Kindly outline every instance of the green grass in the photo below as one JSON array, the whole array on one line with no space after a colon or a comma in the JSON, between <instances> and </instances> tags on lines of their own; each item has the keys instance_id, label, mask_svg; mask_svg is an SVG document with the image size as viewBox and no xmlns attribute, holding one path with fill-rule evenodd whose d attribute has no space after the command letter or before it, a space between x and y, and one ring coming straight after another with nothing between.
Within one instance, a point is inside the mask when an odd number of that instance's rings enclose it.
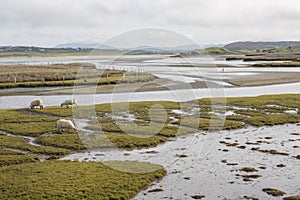
<instances>
[{"instance_id":1,"label":"green grass","mask_svg":"<svg viewBox=\"0 0 300 200\"><path fill-rule=\"evenodd\" d=\"M260 116L255 116L246 120L247 123L256 126L261 126L266 125L270 126L277 125L281 125L289 123L298 123L300 118L299 116L290 115L286 114L272 114L268 115L264 114Z\"/></svg>"},{"instance_id":2,"label":"green grass","mask_svg":"<svg viewBox=\"0 0 300 200\"><path fill-rule=\"evenodd\" d=\"M100 124L101 130L107 132L114 132L125 133L135 135L140 135L147 136L156 134L157 135L169 137L174 137L176 136L179 129L179 127L175 126L170 126L163 124L154 123L149 126L141 125L127 125L129 124L123 125L118 125L114 123L110 124L111 123ZM189 133L187 132L192 132L192 129L186 128L182 128L181 133L182 134Z\"/></svg>"},{"instance_id":3,"label":"green grass","mask_svg":"<svg viewBox=\"0 0 300 200\"><path fill-rule=\"evenodd\" d=\"M40 135L46 132L51 132L56 131L56 122L57 118L53 118L37 116L32 115L19 112L22 111L26 111L26 109L15 110L13 109L9 109L7 110L0 110L0 130L19 135L36 136Z\"/></svg>"},{"instance_id":4,"label":"green grass","mask_svg":"<svg viewBox=\"0 0 300 200\"><path fill-rule=\"evenodd\" d=\"M24 155L25 154L17 151L15 151L9 150L0 148L0 167L11 165L21 164L25 163L38 162L39 160L36 156Z\"/></svg>"},{"instance_id":5,"label":"green grass","mask_svg":"<svg viewBox=\"0 0 300 200\"><path fill-rule=\"evenodd\" d=\"M22 123L41 122L52 122L58 120L56 119L55 119L47 117L36 116L22 113L15 109L3 109L1 110L0 111L0 123ZM25 109L19 109L22 110L27 110ZM29 110L31 109L26 109Z\"/></svg>"},{"instance_id":6,"label":"green grass","mask_svg":"<svg viewBox=\"0 0 300 200\"><path fill-rule=\"evenodd\" d=\"M246 116L238 115L228 115L227 117L226 115L226 120L241 121L245 120L247 117Z\"/></svg>"},{"instance_id":7,"label":"green grass","mask_svg":"<svg viewBox=\"0 0 300 200\"><path fill-rule=\"evenodd\" d=\"M82 50L78 51L75 49L46 49L44 52L36 50L28 51L23 50L7 51L0 52L0 57L55 57L76 56L94 56L113 55L117 56L124 55L142 55L157 54L157 52L148 51L144 50L134 50L130 51L126 50L106 49L105 50L97 49L93 49L87 48L89 49L80 49ZM160 54L165 54L169 55L173 52L162 52Z\"/></svg>"},{"instance_id":8,"label":"green grass","mask_svg":"<svg viewBox=\"0 0 300 200\"><path fill-rule=\"evenodd\" d=\"M234 110L235 114L239 114L239 117L235 116L228 116L227 119L246 122L248 124L256 126L271 125L279 125L289 123L297 123L300 119L299 115L286 114L283 112L293 109L300 109L300 94L283 94L281 95L264 95L256 97L245 97L225 98L227 99L219 98L211 99L207 98L199 100L200 105L211 105L211 101L216 105L223 105L225 100L228 106L236 106L240 107L249 108L248 110ZM272 106L270 107L269 105L275 105L278 107ZM240 117L241 114L244 118Z\"/></svg>"},{"instance_id":9,"label":"green grass","mask_svg":"<svg viewBox=\"0 0 300 200\"><path fill-rule=\"evenodd\" d=\"M23 153L15 151L4 149L0 148L0 155L23 155Z\"/></svg>"},{"instance_id":10,"label":"green grass","mask_svg":"<svg viewBox=\"0 0 300 200\"><path fill-rule=\"evenodd\" d=\"M147 110L153 106L157 105L161 106L165 109L180 109L180 103L169 101L154 101L148 102L150 101L147 101L143 102L130 102L129 104L127 103L114 103L113 106L113 111L116 112L128 111L128 108L130 111L142 113L143 112L147 112ZM96 111L101 112L112 112L112 104L108 103L106 104L99 104L95 106Z\"/></svg>"},{"instance_id":11,"label":"green grass","mask_svg":"<svg viewBox=\"0 0 300 200\"><path fill-rule=\"evenodd\" d=\"M64 132L61 134L54 134L47 136L42 136L38 138L38 142L43 145L49 146L53 146L61 148L69 149L74 150L84 150L85 148L81 140L76 132L74 133L68 133Z\"/></svg>"},{"instance_id":12,"label":"green grass","mask_svg":"<svg viewBox=\"0 0 300 200\"><path fill-rule=\"evenodd\" d=\"M224 48L218 47L209 47L211 48L206 48L205 51L209 54L223 54L230 53L230 51Z\"/></svg>"},{"instance_id":13,"label":"green grass","mask_svg":"<svg viewBox=\"0 0 300 200\"><path fill-rule=\"evenodd\" d=\"M300 108L300 94L280 94L278 95L265 95L254 97L241 97L225 98L227 99L221 98L214 98L213 101L214 104L219 104L223 105L225 101L227 105L238 106L242 106L255 108L260 109L265 107L266 105L273 104L280 106L294 108ZM199 100L199 104L210 105L212 100L208 98L204 98Z\"/></svg>"},{"instance_id":14,"label":"green grass","mask_svg":"<svg viewBox=\"0 0 300 200\"><path fill-rule=\"evenodd\" d=\"M28 143L27 139L23 138L15 137L10 136L0 135L0 143L1 147L17 149L25 151L28 151L35 154L57 155L65 155L69 153L69 151L68 150L50 147L35 146L28 144Z\"/></svg>"},{"instance_id":15,"label":"green grass","mask_svg":"<svg viewBox=\"0 0 300 200\"><path fill-rule=\"evenodd\" d=\"M106 164L93 162L50 161L41 163L2 167L0 170L0 189L1 187L0 199L88 199L96 199L103 200L122 199L126 200L132 198L140 191L148 187L152 181L161 179L167 172L160 166L148 163L130 162L131 161L119 162L111 162ZM129 173L124 170L138 172L146 168L153 171L142 173ZM115 170L123 167L124 171Z\"/></svg>"},{"instance_id":16,"label":"green grass","mask_svg":"<svg viewBox=\"0 0 300 200\"><path fill-rule=\"evenodd\" d=\"M244 127L241 123L235 121L227 120L216 120L204 119L200 119L199 124L199 128L203 130L225 130L236 129Z\"/></svg>"},{"instance_id":17,"label":"green grass","mask_svg":"<svg viewBox=\"0 0 300 200\"><path fill-rule=\"evenodd\" d=\"M175 124L186 127L190 127L194 129L198 127L199 129L204 130L212 130L235 129L244 127L243 124L240 123L235 121L229 120L212 119L202 118L197 118L187 117L180 121L177 121Z\"/></svg>"},{"instance_id":18,"label":"green grass","mask_svg":"<svg viewBox=\"0 0 300 200\"><path fill-rule=\"evenodd\" d=\"M0 130L6 131L18 135L26 135L37 137L40 144L59 148L79 151L88 148L99 148L112 146L116 146L120 148L136 148L153 147L168 140L168 138L190 133L194 133L200 130L228 130L242 128L248 125L260 126L267 125L279 125L289 123L297 123L300 119L299 115L283 113L288 110L300 108L300 95L272 95L255 97L229 98L225 100L220 98L210 99L201 99L198 101L202 113L190 116L182 116L171 111L174 110L181 110L188 111L193 106L191 102L181 104L167 101L122 103L109 104L103 104L92 106L81 106L73 111L72 108L62 108L58 106L47 107L42 110L38 109L0 110ZM79 118L88 119L92 116L93 112L97 115L98 119L94 119L89 122L88 128L95 132L91 140L82 142L80 136L86 136L83 134L78 136L75 132L71 133L67 132L58 133L56 129L56 119L63 117L69 117L74 115ZM211 110L211 101L215 104L215 112L218 112L218 105L223 106L226 101L228 109L233 111L236 115L227 116L225 120L220 119L218 115L209 113ZM137 119L130 123L126 117L128 114L132 114ZM116 121L111 114L113 109L113 115L120 116L124 116L124 119ZM22 147L17 147L17 149L23 148L27 149L32 146L23 141ZM44 150L32 148L30 151L42 153ZM40 136L47 131L53 133L45 136ZM246 110L233 108L233 106L247 108ZM41 116L35 116L31 113L44 114ZM170 124L172 117L178 119ZM276 107L269 105L277 105ZM101 133L102 130L105 134Z\"/></svg>"},{"instance_id":19,"label":"green grass","mask_svg":"<svg viewBox=\"0 0 300 200\"><path fill-rule=\"evenodd\" d=\"M38 162L39 160L38 158L34 156L22 155L0 155L0 167L11 165L14 165L27 163Z\"/></svg>"},{"instance_id":20,"label":"green grass","mask_svg":"<svg viewBox=\"0 0 300 200\"><path fill-rule=\"evenodd\" d=\"M155 136L135 135L128 134L122 133L107 132L103 133L98 133L90 134L88 140L85 140L86 135L81 135L85 145L88 149L95 149L108 148L115 147L128 149L153 147L158 145L159 144L167 141L167 137L160 136L154 135Z\"/></svg>"},{"instance_id":21,"label":"green grass","mask_svg":"<svg viewBox=\"0 0 300 200\"><path fill-rule=\"evenodd\" d=\"M300 67L300 62L276 62L272 63L262 63L251 65L254 67Z\"/></svg>"},{"instance_id":22,"label":"green grass","mask_svg":"<svg viewBox=\"0 0 300 200\"><path fill-rule=\"evenodd\" d=\"M150 74L142 73L144 74L138 73L126 72L119 70L104 70L95 68L95 65L88 63L70 63L68 64L55 64L33 65L0 65L0 89L8 88L23 87L53 87L62 86L85 85L103 85L114 84L131 83L151 81L157 78Z\"/></svg>"},{"instance_id":23,"label":"green grass","mask_svg":"<svg viewBox=\"0 0 300 200\"><path fill-rule=\"evenodd\" d=\"M77 133L71 133L55 134L47 136L43 136L39 137L38 142L43 145L47 145L67 149L80 151L81 150L85 150L85 145L89 149L107 148L112 147L125 148L129 149L138 148L153 147L159 144L167 141L167 137L160 134L152 136L147 135L131 134L127 134L119 132L107 132L104 134L93 134L91 138L83 144L81 139ZM85 137L84 133L81 137ZM185 131L180 131L183 132ZM167 134L169 133L164 133Z\"/></svg>"},{"instance_id":24,"label":"green grass","mask_svg":"<svg viewBox=\"0 0 300 200\"><path fill-rule=\"evenodd\" d=\"M57 130L55 122L33 122L31 123L4 123L0 124L0 130L2 130L13 134L20 135L32 136L35 137L47 132L54 132Z\"/></svg>"},{"instance_id":25,"label":"green grass","mask_svg":"<svg viewBox=\"0 0 300 200\"><path fill-rule=\"evenodd\" d=\"M53 87L64 86L85 85L104 85L122 83L128 82L132 83L133 82L137 82L138 80L132 77L128 77L126 81L121 81L122 74L118 75L120 76L114 75L110 75L108 80L105 80L107 79L102 77L100 78L90 78L86 79L86 80L82 78L78 79L68 80L62 81L58 80L38 81L28 81L24 82L8 83L1 83L0 88L1 89L9 88L22 87L28 88L31 87ZM144 79L146 80L151 79L149 77L148 79Z\"/></svg>"},{"instance_id":26,"label":"green grass","mask_svg":"<svg viewBox=\"0 0 300 200\"><path fill-rule=\"evenodd\" d=\"M143 135L133 135L127 134L109 133L105 133L106 137L112 142L112 144L120 148L125 148L129 149L138 148L152 147L157 146L157 145L167 141L167 138L162 136L152 136L146 137Z\"/></svg>"},{"instance_id":27,"label":"green grass","mask_svg":"<svg viewBox=\"0 0 300 200\"><path fill-rule=\"evenodd\" d=\"M41 113L55 116L60 117L67 117L72 116L73 112L71 106L70 108L57 106L48 106L43 109L38 109L30 110L37 113Z\"/></svg>"},{"instance_id":28,"label":"green grass","mask_svg":"<svg viewBox=\"0 0 300 200\"><path fill-rule=\"evenodd\" d=\"M80 78L84 78L87 82L95 80L102 75L104 75L106 81L107 75L109 80L109 78L114 78L118 77L118 79L122 76L124 72L119 70L111 70L107 69L105 70L101 69L97 69L94 64L88 63L70 63L66 64L52 64L30 65L21 64L11 65L0 65L0 82L3 83L41 82L61 81L65 80L65 82L71 81ZM79 70L83 74L78 74Z\"/></svg>"}]
</instances>

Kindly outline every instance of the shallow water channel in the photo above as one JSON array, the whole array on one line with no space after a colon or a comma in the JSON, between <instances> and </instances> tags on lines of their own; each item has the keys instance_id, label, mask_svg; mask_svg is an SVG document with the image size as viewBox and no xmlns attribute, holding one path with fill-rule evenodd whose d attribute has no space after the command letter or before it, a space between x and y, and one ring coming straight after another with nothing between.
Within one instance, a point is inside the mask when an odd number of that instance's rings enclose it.
<instances>
[{"instance_id":1,"label":"shallow water channel","mask_svg":"<svg viewBox=\"0 0 300 200\"><path fill-rule=\"evenodd\" d=\"M158 91L144 92L122 93L100 94L91 94L83 95L79 94L69 95L49 95L39 96L31 95L9 96L0 96L0 109L11 108L20 108L29 107L31 101L35 99L42 99L45 106L57 106L67 99L74 97L78 100L78 105L89 105L105 103L122 102L154 101L164 101L162 100L180 102L209 97L237 97L254 96L270 94L300 94L300 83L291 83L289 84L284 84L252 87L230 88L189 89L183 90L174 90Z\"/></svg>"},{"instance_id":2,"label":"shallow water channel","mask_svg":"<svg viewBox=\"0 0 300 200\"><path fill-rule=\"evenodd\" d=\"M191 135L183 136L171 141L153 148L129 151L116 149L112 150L96 151L72 154L62 159L67 160L94 161L99 162L113 160L135 160L154 163L164 166L168 172L161 182L155 183L145 191L140 192L134 199L190 199L194 195L204 195L208 199L244 199L243 196L254 197L261 199L282 199L282 197L277 198L266 194L261 190L264 188L274 188L285 192L289 195L296 195L300 193L300 180L299 176L300 164L300 160L293 157L300 154L300 136L291 134L300 132L300 126L288 124L280 126L256 128L250 127L246 129L215 132L201 132ZM288 153L288 156L265 153L250 149L259 148L263 150L269 150L273 149L282 152ZM252 174L260 175L261 177L251 179L250 181L244 181L241 175L250 175ZM252 167L258 170L257 172L251 172L247 173L239 170L244 167ZM238 143L237 146L225 146L224 141L231 144ZM163 190L159 192L147 192L158 188ZM279 163L285 165L285 167L278 167ZM245 146L244 150L241 146Z\"/></svg>"}]
</instances>

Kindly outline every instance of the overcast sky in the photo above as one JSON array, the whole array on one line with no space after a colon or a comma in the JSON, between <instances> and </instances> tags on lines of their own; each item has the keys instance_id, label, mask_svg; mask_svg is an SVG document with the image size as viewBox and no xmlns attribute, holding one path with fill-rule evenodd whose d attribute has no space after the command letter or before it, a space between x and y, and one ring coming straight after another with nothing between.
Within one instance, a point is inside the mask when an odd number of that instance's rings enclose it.
<instances>
[{"instance_id":1,"label":"overcast sky","mask_svg":"<svg viewBox=\"0 0 300 200\"><path fill-rule=\"evenodd\" d=\"M100 42L105 41L116 35L139 28L154 27L172 30L180 33L192 39L201 44L212 43L226 43L234 41L247 40L261 41L266 40L300 40L300 0L153 0L48 0L0 0L0 46L5 45L23 45L54 46L59 43L76 42Z\"/></svg>"}]
</instances>

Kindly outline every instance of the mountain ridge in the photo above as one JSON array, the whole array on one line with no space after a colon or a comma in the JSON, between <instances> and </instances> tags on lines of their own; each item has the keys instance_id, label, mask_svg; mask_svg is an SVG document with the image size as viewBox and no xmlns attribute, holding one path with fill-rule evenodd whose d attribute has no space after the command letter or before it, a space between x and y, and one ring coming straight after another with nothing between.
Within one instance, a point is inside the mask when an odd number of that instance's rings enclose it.
<instances>
[{"instance_id":1,"label":"mountain ridge","mask_svg":"<svg viewBox=\"0 0 300 200\"><path fill-rule=\"evenodd\" d=\"M287 48L291 47L300 46L300 41L256 41L258 42L250 41L240 41L236 42L230 43L224 46L224 48L231 51L246 50L254 50L268 48Z\"/></svg>"}]
</instances>

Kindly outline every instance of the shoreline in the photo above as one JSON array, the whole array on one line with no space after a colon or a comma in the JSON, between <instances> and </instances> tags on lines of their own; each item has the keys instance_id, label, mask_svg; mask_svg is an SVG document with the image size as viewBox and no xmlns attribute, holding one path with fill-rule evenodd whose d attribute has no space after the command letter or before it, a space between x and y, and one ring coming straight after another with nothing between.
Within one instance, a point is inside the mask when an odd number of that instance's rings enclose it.
<instances>
[{"instance_id":1,"label":"shoreline","mask_svg":"<svg viewBox=\"0 0 300 200\"><path fill-rule=\"evenodd\" d=\"M157 79L157 81L143 82L140 84L137 83L112 85L97 86L95 94L112 94L117 88L118 93L123 93L132 92L132 85L139 89L134 91L136 93L166 91L173 90L192 89L207 89L205 82L197 81L190 83L180 83L173 81L162 79ZM46 96L69 95L73 95L74 86L68 86L64 87L49 87L27 88L18 88L0 89L0 95L3 96L29 96L27 95L36 96ZM210 87L211 89L218 88L242 88L261 87L291 84L300 82L300 77L295 80L284 80L280 79L268 80L262 80L260 83L254 82L254 77L247 77L251 80L244 80L239 83L242 77L239 79L235 79L224 81L233 85L233 87L223 86L216 84L216 87ZM82 89L81 89L76 86L76 95L88 95L92 94L87 92L96 87L92 87L82 86ZM161 81L171 86L165 85L160 85L156 82L160 82ZM143 86L143 88L139 88L139 86ZM200 86L196 83L200 83L201 88ZM27 91L20 91L25 89ZM80 92L79 90L84 90ZM130 86L127 88L125 87ZM13 90L15 91L8 91Z\"/></svg>"}]
</instances>

